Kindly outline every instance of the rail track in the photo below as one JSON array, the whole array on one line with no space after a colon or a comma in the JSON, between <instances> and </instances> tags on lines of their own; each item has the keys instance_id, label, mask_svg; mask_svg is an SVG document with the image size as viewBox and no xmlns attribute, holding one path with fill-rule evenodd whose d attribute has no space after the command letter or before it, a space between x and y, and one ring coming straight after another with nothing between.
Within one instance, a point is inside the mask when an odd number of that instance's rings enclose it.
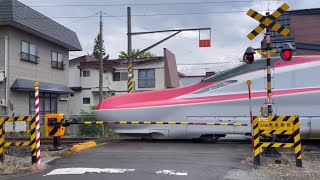
<instances>
[{"instance_id":1,"label":"rail track","mask_svg":"<svg viewBox=\"0 0 320 180\"><path fill-rule=\"evenodd\" d=\"M65 138L61 138L60 143L62 145L70 145L79 143L91 140L95 140L99 138L96 138L67 138L63 137ZM51 137L44 137L46 138L41 138L41 144L44 145L52 145L53 143L53 138ZM30 138L23 138L19 137L21 138L15 138L15 141L30 141ZM6 142L11 141L13 141L13 138L5 138L5 140Z\"/></svg>"}]
</instances>

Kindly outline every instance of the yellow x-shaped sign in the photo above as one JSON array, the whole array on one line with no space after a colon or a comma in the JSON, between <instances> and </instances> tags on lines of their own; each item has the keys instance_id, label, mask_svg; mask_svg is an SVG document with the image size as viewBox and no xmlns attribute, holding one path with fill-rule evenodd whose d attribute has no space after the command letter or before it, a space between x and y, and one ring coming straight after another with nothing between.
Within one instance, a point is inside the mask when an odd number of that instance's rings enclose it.
<instances>
[{"instance_id":1,"label":"yellow x-shaped sign","mask_svg":"<svg viewBox=\"0 0 320 180\"><path fill-rule=\"evenodd\" d=\"M278 18L285 12L289 9L289 7L285 2L283 5L278 8L275 12L268 16L264 16L257 12L252 9L250 9L247 13L247 15L255 19L260 22L260 25L255 28L252 32L247 35L247 37L251 40L252 40L260 33L266 28L268 27L284 36L286 36L289 34L290 30L287 28L274 21L274 20Z\"/></svg>"}]
</instances>

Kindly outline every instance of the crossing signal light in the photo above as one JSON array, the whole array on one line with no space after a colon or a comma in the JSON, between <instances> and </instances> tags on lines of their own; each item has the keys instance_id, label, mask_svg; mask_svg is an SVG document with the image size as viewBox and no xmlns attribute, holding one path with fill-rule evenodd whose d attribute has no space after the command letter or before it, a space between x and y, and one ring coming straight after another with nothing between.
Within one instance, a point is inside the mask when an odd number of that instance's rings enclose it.
<instances>
[{"instance_id":1,"label":"crossing signal light","mask_svg":"<svg viewBox=\"0 0 320 180\"><path fill-rule=\"evenodd\" d=\"M254 61L254 56L255 52L254 48L250 47L248 47L245 52L243 57L243 61L247 64L252 64Z\"/></svg>"},{"instance_id":2,"label":"crossing signal light","mask_svg":"<svg viewBox=\"0 0 320 180\"><path fill-rule=\"evenodd\" d=\"M280 53L281 59L283 59L285 61L290 61L292 58L293 53L295 50L291 44L289 43L285 43L283 47L282 46L281 55Z\"/></svg>"}]
</instances>

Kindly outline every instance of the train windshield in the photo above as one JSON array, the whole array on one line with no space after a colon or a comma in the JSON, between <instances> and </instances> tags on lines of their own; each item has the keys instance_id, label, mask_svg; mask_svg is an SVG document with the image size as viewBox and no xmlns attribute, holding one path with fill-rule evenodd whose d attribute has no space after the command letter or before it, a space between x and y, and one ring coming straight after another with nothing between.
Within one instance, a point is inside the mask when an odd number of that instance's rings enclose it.
<instances>
[{"instance_id":1,"label":"train windshield","mask_svg":"<svg viewBox=\"0 0 320 180\"><path fill-rule=\"evenodd\" d=\"M264 59L263 59L255 61L253 64L243 64L234 68L224 71L202 80L202 82L208 82L221 81L235 76L250 72L263 69L266 68L266 60ZM273 66L273 64L280 60L280 58L272 58L271 61L271 66Z\"/></svg>"}]
</instances>

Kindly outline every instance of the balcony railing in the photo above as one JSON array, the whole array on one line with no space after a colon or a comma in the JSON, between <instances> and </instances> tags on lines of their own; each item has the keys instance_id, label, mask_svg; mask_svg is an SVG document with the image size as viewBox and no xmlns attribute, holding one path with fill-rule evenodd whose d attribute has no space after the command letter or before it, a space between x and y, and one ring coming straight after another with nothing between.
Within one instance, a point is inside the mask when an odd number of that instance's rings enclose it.
<instances>
[{"instance_id":1,"label":"balcony railing","mask_svg":"<svg viewBox=\"0 0 320 180\"><path fill-rule=\"evenodd\" d=\"M64 66L63 61L59 62L60 61L51 61L52 68L60 69L63 70L64 68Z\"/></svg>"},{"instance_id":2,"label":"balcony railing","mask_svg":"<svg viewBox=\"0 0 320 180\"><path fill-rule=\"evenodd\" d=\"M37 64L38 64L38 58L40 57L33 55L23 52L21 52L21 60L27 61L30 62Z\"/></svg>"}]
</instances>

